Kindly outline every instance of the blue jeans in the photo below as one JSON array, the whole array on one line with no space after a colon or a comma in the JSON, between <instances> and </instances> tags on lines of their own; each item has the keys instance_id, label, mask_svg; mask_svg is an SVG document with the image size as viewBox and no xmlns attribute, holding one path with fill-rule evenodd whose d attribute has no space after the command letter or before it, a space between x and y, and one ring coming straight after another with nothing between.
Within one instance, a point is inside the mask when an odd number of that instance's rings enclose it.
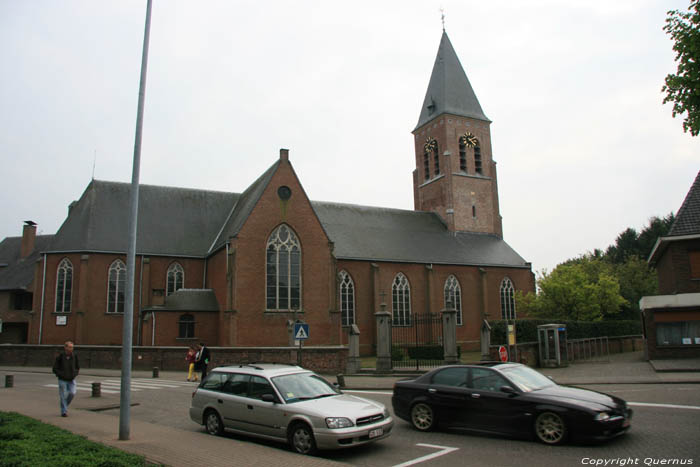
<instances>
[{"instance_id":1,"label":"blue jeans","mask_svg":"<svg viewBox=\"0 0 700 467\"><path fill-rule=\"evenodd\" d=\"M60 406L61 413L62 415L67 413L67 410L77 391L75 380L69 381L58 379Z\"/></svg>"}]
</instances>

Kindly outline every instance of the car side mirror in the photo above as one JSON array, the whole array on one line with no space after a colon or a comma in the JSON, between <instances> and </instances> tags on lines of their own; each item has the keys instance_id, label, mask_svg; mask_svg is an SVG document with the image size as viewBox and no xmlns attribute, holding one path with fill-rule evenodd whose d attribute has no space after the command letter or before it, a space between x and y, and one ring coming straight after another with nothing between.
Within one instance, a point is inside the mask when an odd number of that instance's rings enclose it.
<instances>
[{"instance_id":1,"label":"car side mirror","mask_svg":"<svg viewBox=\"0 0 700 467\"><path fill-rule=\"evenodd\" d=\"M267 402L277 403L275 396L272 394L263 394L261 397L262 401Z\"/></svg>"},{"instance_id":2,"label":"car side mirror","mask_svg":"<svg viewBox=\"0 0 700 467\"><path fill-rule=\"evenodd\" d=\"M512 395L516 395L517 393L511 386L503 385L505 386L501 386L500 391L507 394Z\"/></svg>"}]
</instances>

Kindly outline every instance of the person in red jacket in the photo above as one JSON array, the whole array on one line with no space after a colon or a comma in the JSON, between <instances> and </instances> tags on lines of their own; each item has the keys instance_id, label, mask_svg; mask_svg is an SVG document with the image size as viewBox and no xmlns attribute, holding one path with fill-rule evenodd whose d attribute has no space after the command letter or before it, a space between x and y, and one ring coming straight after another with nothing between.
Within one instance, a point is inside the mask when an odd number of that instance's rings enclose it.
<instances>
[{"instance_id":1,"label":"person in red jacket","mask_svg":"<svg viewBox=\"0 0 700 467\"><path fill-rule=\"evenodd\" d=\"M58 381L61 417L67 417L67 410L77 391L75 380L79 373L80 367L77 355L74 351L74 343L68 340L64 345L64 350L57 357L54 363L52 371L57 376Z\"/></svg>"}]
</instances>

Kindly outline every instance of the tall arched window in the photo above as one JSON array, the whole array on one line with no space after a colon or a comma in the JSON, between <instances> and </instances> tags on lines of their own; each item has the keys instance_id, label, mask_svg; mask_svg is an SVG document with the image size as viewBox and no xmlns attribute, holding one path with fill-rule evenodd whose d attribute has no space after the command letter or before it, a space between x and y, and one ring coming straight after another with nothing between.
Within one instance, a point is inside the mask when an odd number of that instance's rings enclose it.
<instances>
[{"instance_id":1,"label":"tall arched window","mask_svg":"<svg viewBox=\"0 0 700 467\"><path fill-rule=\"evenodd\" d=\"M483 174L482 163L482 159L480 146L477 141L477 143L474 147L475 172L478 174Z\"/></svg>"},{"instance_id":2,"label":"tall arched window","mask_svg":"<svg viewBox=\"0 0 700 467\"><path fill-rule=\"evenodd\" d=\"M182 314L178 322L179 328L178 338L195 338L194 328L195 330L195 323L194 316L190 314Z\"/></svg>"},{"instance_id":3,"label":"tall arched window","mask_svg":"<svg viewBox=\"0 0 700 467\"><path fill-rule=\"evenodd\" d=\"M268 310L282 311L300 309L301 305L301 250L299 240L292 230L287 225L283 224L274 230L268 239L266 253L267 258L266 267L266 306Z\"/></svg>"},{"instance_id":4,"label":"tall arched window","mask_svg":"<svg viewBox=\"0 0 700 467\"><path fill-rule=\"evenodd\" d=\"M392 284L392 301L393 323L394 326L411 326L410 285L405 275L399 272L396 276Z\"/></svg>"},{"instance_id":5,"label":"tall arched window","mask_svg":"<svg viewBox=\"0 0 700 467\"><path fill-rule=\"evenodd\" d=\"M354 283L350 275L345 271L341 271L339 275L339 282L340 304L342 326L349 326L355 323L355 306Z\"/></svg>"},{"instance_id":6,"label":"tall arched window","mask_svg":"<svg viewBox=\"0 0 700 467\"><path fill-rule=\"evenodd\" d=\"M459 151L460 171L467 173L467 160L466 149L467 145L465 136L461 136L459 139Z\"/></svg>"},{"instance_id":7,"label":"tall arched window","mask_svg":"<svg viewBox=\"0 0 700 467\"><path fill-rule=\"evenodd\" d=\"M115 260L111 265L109 269L108 282L108 294L107 313L124 313L124 301L126 277L126 268L124 263L120 260Z\"/></svg>"},{"instance_id":8,"label":"tall arched window","mask_svg":"<svg viewBox=\"0 0 700 467\"><path fill-rule=\"evenodd\" d=\"M65 257L59 264L57 271L57 283L56 288L55 311L57 313L67 313L71 312L72 282L73 268L71 262Z\"/></svg>"},{"instance_id":9,"label":"tall arched window","mask_svg":"<svg viewBox=\"0 0 700 467\"><path fill-rule=\"evenodd\" d=\"M167 288L166 295L169 295L178 290L184 287L184 269L179 263L175 262L168 268L167 275Z\"/></svg>"},{"instance_id":10,"label":"tall arched window","mask_svg":"<svg viewBox=\"0 0 700 467\"><path fill-rule=\"evenodd\" d=\"M501 307L502 319L507 320L512 320L516 319L516 313L514 295L514 287L512 281L506 276L501 283L500 291Z\"/></svg>"},{"instance_id":11,"label":"tall arched window","mask_svg":"<svg viewBox=\"0 0 700 467\"><path fill-rule=\"evenodd\" d=\"M462 318L461 295L461 288L457 279L454 275L450 275L445 283L444 290L445 307L446 309L449 301L456 311L456 325L463 325Z\"/></svg>"},{"instance_id":12,"label":"tall arched window","mask_svg":"<svg viewBox=\"0 0 700 467\"><path fill-rule=\"evenodd\" d=\"M424 152L424 161L423 159L424 165L424 179L429 181L430 177L430 169L429 165L430 155L428 151Z\"/></svg>"}]
</instances>

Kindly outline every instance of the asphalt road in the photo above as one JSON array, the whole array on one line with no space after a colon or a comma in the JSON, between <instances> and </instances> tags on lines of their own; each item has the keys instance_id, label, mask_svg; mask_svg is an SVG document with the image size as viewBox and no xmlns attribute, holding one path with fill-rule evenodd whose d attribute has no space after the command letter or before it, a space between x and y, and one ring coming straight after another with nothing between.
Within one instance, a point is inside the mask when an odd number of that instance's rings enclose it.
<instances>
[{"instance_id":1,"label":"asphalt road","mask_svg":"<svg viewBox=\"0 0 700 467\"><path fill-rule=\"evenodd\" d=\"M692 459L692 465L700 465L700 384L627 384L623 385L594 385L587 388L615 394L628 401L635 411L631 430L624 436L602 444L588 445L571 444L555 447L546 446L533 441L526 441L454 431L418 432L406 422L398 419L392 436L380 442L350 450L325 452L320 455L327 459L359 466L394 466L401 465L446 466L482 465L497 466L547 466L606 465L620 466L629 465L686 465ZM133 406L130 412L131 419L166 425L193 433L204 429L189 419L188 410L195 383L157 379L140 383L135 381L131 398ZM48 385L55 384L55 378L48 374L23 373L15 376L15 387L43 387L50 394L57 394L57 389ZM103 413L113 414L118 424L119 408L107 408L118 403L118 394L104 393L110 387L107 381L113 378L80 377L79 382L103 381ZM231 441L230 448L233 456L238 442L254 443L274 449L288 449L285 445L228 434ZM379 401L391 408L390 391L368 392L346 391L353 394ZM88 389L79 391L78 398L90 398Z\"/></svg>"}]
</instances>

